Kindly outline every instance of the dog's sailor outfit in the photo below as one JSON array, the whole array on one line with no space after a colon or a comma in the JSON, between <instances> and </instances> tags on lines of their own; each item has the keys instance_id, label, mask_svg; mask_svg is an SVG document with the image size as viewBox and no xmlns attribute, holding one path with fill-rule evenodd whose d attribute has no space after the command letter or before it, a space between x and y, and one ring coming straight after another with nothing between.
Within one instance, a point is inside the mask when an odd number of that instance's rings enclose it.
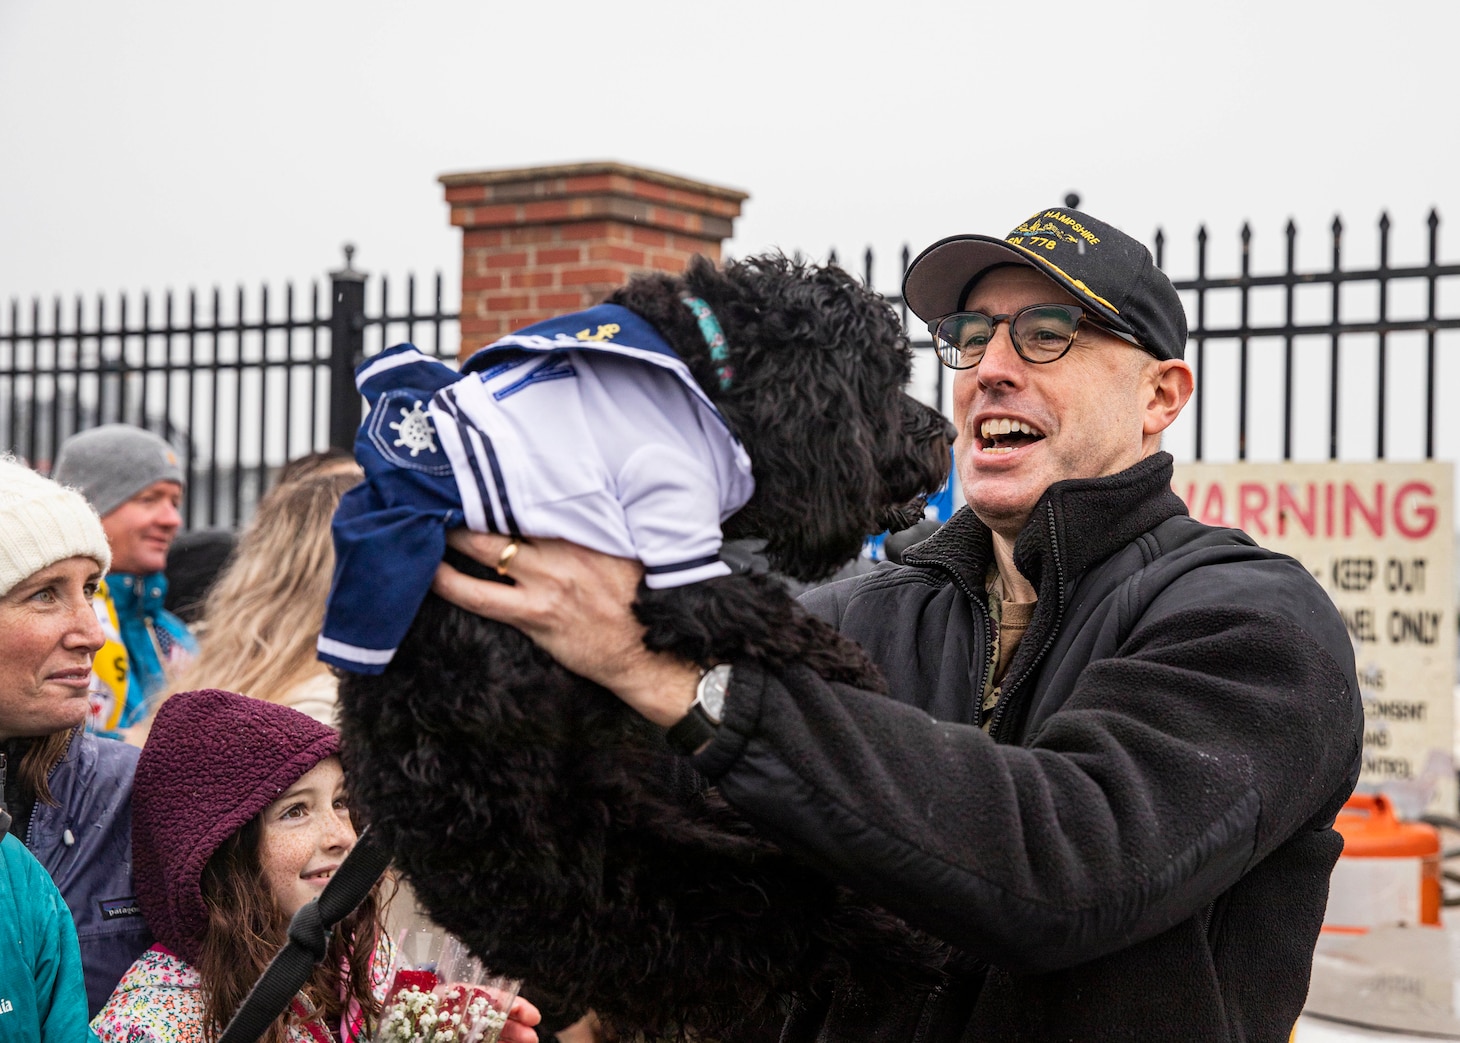
<instances>
[{"instance_id":1,"label":"dog's sailor outfit","mask_svg":"<svg viewBox=\"0 0 1460 1043\"><path fill-rule=\"evenodd\" d=\"M335 574L318 649L320 659L357 673L380 673L405 634L433 579L450 528L569 540L608 554L641 560L649 587L675 587L731 572L719 557L722 521L746 503L754 489L749 456L683 363L650 324L621 306L603 305L524 328L476 352L458 372L403 343L361 364L355 381L372 408L356 438L356 455L365 470L365 481L345 495L334 519Z\"/></svg>"}]
</instances>

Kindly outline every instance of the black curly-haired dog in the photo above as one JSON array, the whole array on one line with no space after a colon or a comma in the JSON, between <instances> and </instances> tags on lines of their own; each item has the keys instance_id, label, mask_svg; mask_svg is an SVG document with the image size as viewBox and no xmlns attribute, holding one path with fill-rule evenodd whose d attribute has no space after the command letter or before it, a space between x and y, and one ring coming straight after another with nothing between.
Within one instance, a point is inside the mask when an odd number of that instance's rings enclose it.
<instances>
[{"instance_id":1,"label":"black curly-haired dog","mask_svg":"<svg viewBox=\"0 0 1460 1043\"><path fill-rule=\"evenodd\" d=\"M607 691L565 670L518 632L428 596L404 642L381 676L344 675L340 690L343 747L355 801L434 920L461 937L485 962L572 1009L593 1008L612 1031L744 1039L775 1020L786 998L849 974L912 973L935 962L930 946L760 838L664 742L663 733ZM904 393L913 354L890 305L841 270L770 256L717 266L697 258L682 277L639 276L609 299L647 319L676 350L744 443L752 460L756 493L723 527L726 538L761 538L773 569L804 580L822 577L857 553L866 534L921 518L921 498L944 481L952 432L942 416ZM740 574L667 589L639 588L636 610L650 646L704 665L721 661L808 665L824 676L877 690L882 681L861 651L800 610L773 576ZM707 301L726 332L735 379L723 390L700 328L681 300L687 293Z\"/></svg>"}]
</instances>

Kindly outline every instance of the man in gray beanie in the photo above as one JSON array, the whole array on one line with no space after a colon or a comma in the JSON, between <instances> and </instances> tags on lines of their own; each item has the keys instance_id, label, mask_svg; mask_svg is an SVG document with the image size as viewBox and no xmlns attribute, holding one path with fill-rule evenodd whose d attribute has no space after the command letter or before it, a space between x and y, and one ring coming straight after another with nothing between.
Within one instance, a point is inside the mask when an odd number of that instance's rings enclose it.
<instances>
[{"instance_id":1,"label":"man in gray beanie","mask_svg":"<svg viewBox=\"0 0 1460 1043\"><path fill-rule=\"evenodd\" d=\"M109 640L93 661L91 729L99 733L121 737L145 720L151 699L164 689L169 674L196 651L196 643L184 623L165 609L167 553L182 524L180 507L186 480L176 450L156 434L131 425L109 424L77 433L62 443L52 475L58 482L79 489L101 517L112 555L112 571L97 594L97 613Z\"/></svg>"}]
</instances>

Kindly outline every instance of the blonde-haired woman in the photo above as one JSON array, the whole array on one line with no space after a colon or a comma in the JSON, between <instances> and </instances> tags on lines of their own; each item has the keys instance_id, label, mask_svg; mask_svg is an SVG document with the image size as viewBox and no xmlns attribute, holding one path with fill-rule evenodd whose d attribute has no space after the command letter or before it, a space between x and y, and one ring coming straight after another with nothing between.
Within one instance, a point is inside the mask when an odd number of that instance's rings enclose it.
<instances>
[{"instance_id":1,"label":"blonde-haired woman","mask_svg":"<svg viewBox=\"0 0 1460 1043\"><path fill-rule=\"evenodd\" d=\"M321 723L334 726L337 681L314 655L332 576L334 559L330 523L342 495L360 480L362 472L356 467L341 472L310 475L279 485L264 498L254 518L242 536L233 557L208 594L204 605L198 655L172 685L168 693L206 687L227 689L297 709Z\"/></svg>"}]
</instances>

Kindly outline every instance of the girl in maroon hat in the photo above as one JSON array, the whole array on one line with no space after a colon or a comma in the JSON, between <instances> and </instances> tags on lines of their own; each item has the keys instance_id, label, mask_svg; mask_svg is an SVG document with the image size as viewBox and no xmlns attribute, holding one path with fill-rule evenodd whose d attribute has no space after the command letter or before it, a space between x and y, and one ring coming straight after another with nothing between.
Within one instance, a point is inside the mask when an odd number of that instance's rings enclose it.
<instances>
[{"instance_id":1,"label":"girl in maroon hat","mask_svg":"<svg viewBox=\"0 0 1460 1043\"><path fill-rule=\"evenodd\" d=\"M228 692L206 690L180 693L161 706L138 763L133 798L134 873L139 904L158 942L133 964L91 1026L104 1043L204 1043L217 1038L284 941L292 914L319 894L355 843L334 730L292 709ZM268 1043L363 1043L371 1038L384 998L390 966L390 947L382 927L382 905L377 889L337 928L317 972L263 1039ZM501 1038L522 1043L535 1041L536 1008L520 1000Z\"/></svg>"},{"instance_id":2,"label":"girl in maroon hat","mask_svg":"<svg viewBox=\"0 0 1460 1043\"><path fill-rule=\"evenodd\" d=\"M209 690L181 693L162 706L138 763L133 796L133 854L138 903L158 942L132 965L92 1025L103 1041L153 1040L192 1043L216 1038L285 939L289 918L319 892L355 842L337 752L337 733L294 710L227 692ZM379 895L373 892L339 928L313 979L291 1005L291 1017L270 1029L269 1043L328 1043L332 1040L366 1040L382 1000L390 953L380 927Z\"/></svg>"}]
</instances>

